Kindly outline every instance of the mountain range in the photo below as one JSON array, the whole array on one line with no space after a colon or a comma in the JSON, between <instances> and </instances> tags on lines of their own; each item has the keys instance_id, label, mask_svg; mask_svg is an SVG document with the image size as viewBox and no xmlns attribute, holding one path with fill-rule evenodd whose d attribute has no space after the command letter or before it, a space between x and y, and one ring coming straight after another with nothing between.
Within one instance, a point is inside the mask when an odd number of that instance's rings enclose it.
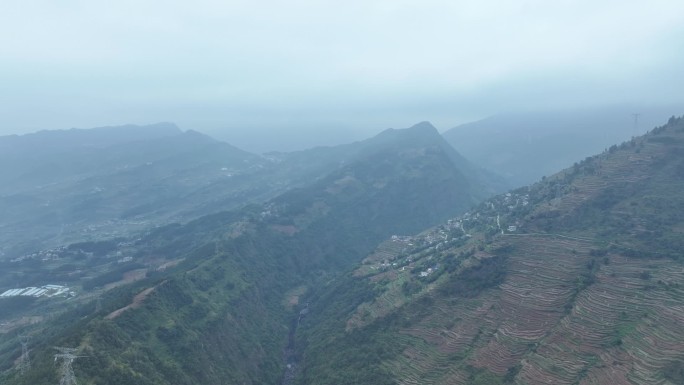
<instances>
[{"instance_id":1,"label":"mountain range","mask_svg":"<svg viewBox=\"0 0 684 385\"><path fill-rule=\"evenodd\" d=\"M300 351L303 363L297 383L335 384L354 383L421 384L681 384L684 365L682 323L684 319L682 261L682 217L684 177L684 119L671 118L667 125L655 128L646 135L613 146L535 184L488 199L469 212L416 235L387 239L348 275L311 297L311 315L300 326Z\"/></svg>"},{"instance_id":2,"label":"mountain range","mask_svg":"<svg viewBox=\"0 0 684 385\"><path fill-rule=\"evenodd\" d=\"M212 194L202 194L208 186L219 185L228 178L254 172L266 163L263 159L193 131L183 132L169 123L143 127L133 126L111 127L87 130L43 131L32 135L0 137L0 162L11 167L2 167L0 174L0 234L5 254L15 256L41 248L96 238L121 236L161 223L181 219L189 211L194 211L221 198L225 208L233 208L236 200L244 201L247 195L258 197L263 190L256 186L236 183L229 187L214 188Z\"/></svg>"},{"instance_id":3,"label":"mountain range","mask_svg":"<svg viewBox=\"0 0 684 385\"><path fill-rule=\"evenodd\" d=\"M659 107L614 106L610 107L575 109L551 111L539 111L504 113L455 127L444 132L445 139L468 159L481 167L491 170L504 177L512 185L518 187L536 182L544 176L549 176L575 162L600 152L612 145L642 134L648 129L660 124L668 119L676 109Z\"/></svg>"},{"instance_id":4,"label":"mountain range","mask_svg":"<svg viewBox=\"0 0 684 385\"><path fill-rule=\"evenodd\" d=\"M505 192L505 182L461 157L428 122L403 130L387 130L370 139L346 145L258 157L238 150L247 186L261 186L259 198L236 199L234 205L201 205L198 190L189 190L198 200L185 208L194 218L151 228L133 235L75 243L52 252L46 260L35 257L0 262L0 283L21 282L36 286L53 276L75 289L71 299L1 298L0 379L7 384L46 384L59 382L54 346L74 348L79 357L70 363L80 383L97 384L362 384L680 384L684 378L684 365L682 249L684 166L684 119L672 117L667 124L573 163L533 184ZM30 336L31 367L23 372L13 369L22 356L19 333ZM217 189L225 180L205 185L203 191L221 202ZM176 210L177 204L167 203L145 213ZM181 135L206 138L192 131L149 140L162 141ZM202 206L213 212L202 216Z\"/></svg>"},{"instance_id":5,"label":"mountain range","mask_svg":"<svg viewBox=\"0 0 684 385\"><path fill-rule=\"evenodd\" d=\"M498 180L469 163L450 147L431 125L423 123L405 130L388 130L368 140L338 148L310 150L320 162L303 168L291 165L306 162L307 153L273 155L265 175L292 187L271 199L177 224L159 227L133 239L78 243L58 252L59 256L47 263L52 271L67 271L62 277L83 288L82 295L53 315L50 321L30 327L34 336L34 369L24 376L9 376L9 383L45 384L55 381L51 346L79 346L89 358L76 371L79 377L90 383L274 383L282 376L291 318L301 310L300 297L354 265L383 239L397 232L415 232L462 212L496 191ZM7 279L25 282L45 279L33 258L7 263L14 271ZM20 316L44 313L52 302L35 301ZM2 362L8 363L15 352L10 342L0 347ZM319 175L298 186L305 175ZM116 262L121 257L131 258L125 263ZM7 319L16 319L17 313L6 315ZM117 287L116 280L129 283Z\"/></svg>"},{"instance_id":6,"label":"mountain range","mask_svg":"<svg viewBox=\"0 0 684 385\"><path fill-rule=\"evenodd\" d=\"M331 147L321 147L290 153L271 153L264 157L252 154L194 131L183 132L171 123L148 126L105 127L89 130L44 131L29 135L0 137L0 163L11 165L0 170L0 230L1 252L10 257L17 257L37 250L75 242L129 236L155 226L176 222L184 223L201 216L268 200L292 188L305 185L357 159L383 150L387 151L399 141L421 140L421 135L402 134L400 138L388 130L369 140ZM425 128L454 162L474 182L473 193L480 197L506 188L503 180L470 164L443 141L429 123L424 123Z\"/></svg>"}]
</instances>

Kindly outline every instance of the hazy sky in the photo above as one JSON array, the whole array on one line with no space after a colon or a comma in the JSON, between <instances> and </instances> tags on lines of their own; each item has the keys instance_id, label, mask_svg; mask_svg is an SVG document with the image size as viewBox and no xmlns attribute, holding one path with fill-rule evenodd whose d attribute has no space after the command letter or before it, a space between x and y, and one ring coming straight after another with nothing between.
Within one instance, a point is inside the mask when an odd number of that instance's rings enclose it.
<instances>
[{"instance_id":1,"label":"hazy sky","mask_svg":"<svg viewBox=\"0 0 684 385\"><path fill-rule=\"evenodd\" d=\"M403 127L428 119L441 129L506 110L626 103L672 104L684 101L684 0L502 0L442 1L360 0L334 1L136 0L1 0L0 5L0 134L60 128L171 121L183 128L211 132L222 129L227 140L268 132L299 128L304 132L324 131L375 132L386 127Z\"/></svg>"}]
</instances>

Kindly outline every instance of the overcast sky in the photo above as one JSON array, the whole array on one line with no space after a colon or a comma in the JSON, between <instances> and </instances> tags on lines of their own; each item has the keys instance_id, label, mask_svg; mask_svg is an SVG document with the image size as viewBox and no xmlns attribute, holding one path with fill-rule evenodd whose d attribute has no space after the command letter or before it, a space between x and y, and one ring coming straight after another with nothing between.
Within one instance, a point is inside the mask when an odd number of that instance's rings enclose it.
<instances>
[{"instance_id":1,"label":"overcast sky","mask_svg":"<svg viewBox=\"0 0 684 385\"><path fill-rule=\"evenodd\" d=\"M223 130L223 140L276 131L325 132L374 132L387 127L404 127L428 119L442 130L501 111L620 104L680 104L684 99L684 0L493 0L451 1L353 0L342 1L128 0L1 0L0 5L0 134L28 132L35 130L170 121L185 129L213 132Z\"/></svg>"}]
</instances>

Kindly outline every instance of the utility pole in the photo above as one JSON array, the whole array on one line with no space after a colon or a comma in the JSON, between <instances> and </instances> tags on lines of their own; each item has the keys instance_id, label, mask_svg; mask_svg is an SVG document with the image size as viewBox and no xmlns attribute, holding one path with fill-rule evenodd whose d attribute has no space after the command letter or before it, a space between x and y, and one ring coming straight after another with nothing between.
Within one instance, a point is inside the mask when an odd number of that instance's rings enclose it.
<instances>
[{"instance_id":1,"label":"utility pole","mask_svg":"<svg viewBox=\"0 0 684 385\"><path fill-rule=\"evenodd\" d=\"M28 343L31 337L24 335L20 335L19 337L22 348L22 354L19 361L19 370L22 375L26 373L30 368L30 358L29 354Z\"/></svg>"},{"instance_id":2,"label":"utility pole","mask_svg":"<svg viewBox=\"0 0 684 385\"><path fill-rule=\"evenodd\" d=\"M62 358L62 364L60 370L62 377L60 381L59 385L77 385L76 378L72 367L73 361L77 358L85 356L80 356L74 355L78 349L76 348L54 347L61 352L55 355L55 361Z\"/></svg>"}]
</instances>

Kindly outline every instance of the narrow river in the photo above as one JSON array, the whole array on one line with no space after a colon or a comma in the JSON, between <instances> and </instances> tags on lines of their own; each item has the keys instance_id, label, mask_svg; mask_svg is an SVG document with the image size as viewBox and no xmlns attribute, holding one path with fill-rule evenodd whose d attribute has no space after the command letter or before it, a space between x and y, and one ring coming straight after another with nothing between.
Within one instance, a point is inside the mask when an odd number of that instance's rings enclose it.
<instances>
[{"instance_id":1,"label":"narrow river","mask_svg":"<svg viewBox=\"0 0 684 385\"><path fill-rule=\"evenodd\" d=\"M283 359L286 365L286 368L282 378L281 385L290 385L294 382L295 374L296 376L297 364L295 346L295 338L296 332L299 322L299 315L296 318L292 320L288 335L288 344L285 350L283 355Z\"/></svg>"},{"instance_id":2,"label":"narrow river","mask_svg":"<svg viewBox=\"0 0 684 385\"><path fill-rule=\"evenodd\" d=\"M288 344L283 354L283 359L286 365L286 368L280 385L289 385L293 384L297 371L297 367L298 363L296 353L296 333L300 320L307 315L309 311L307 303L305 308L292 320L288 335Z\"/></svg>"}]
</instances>

